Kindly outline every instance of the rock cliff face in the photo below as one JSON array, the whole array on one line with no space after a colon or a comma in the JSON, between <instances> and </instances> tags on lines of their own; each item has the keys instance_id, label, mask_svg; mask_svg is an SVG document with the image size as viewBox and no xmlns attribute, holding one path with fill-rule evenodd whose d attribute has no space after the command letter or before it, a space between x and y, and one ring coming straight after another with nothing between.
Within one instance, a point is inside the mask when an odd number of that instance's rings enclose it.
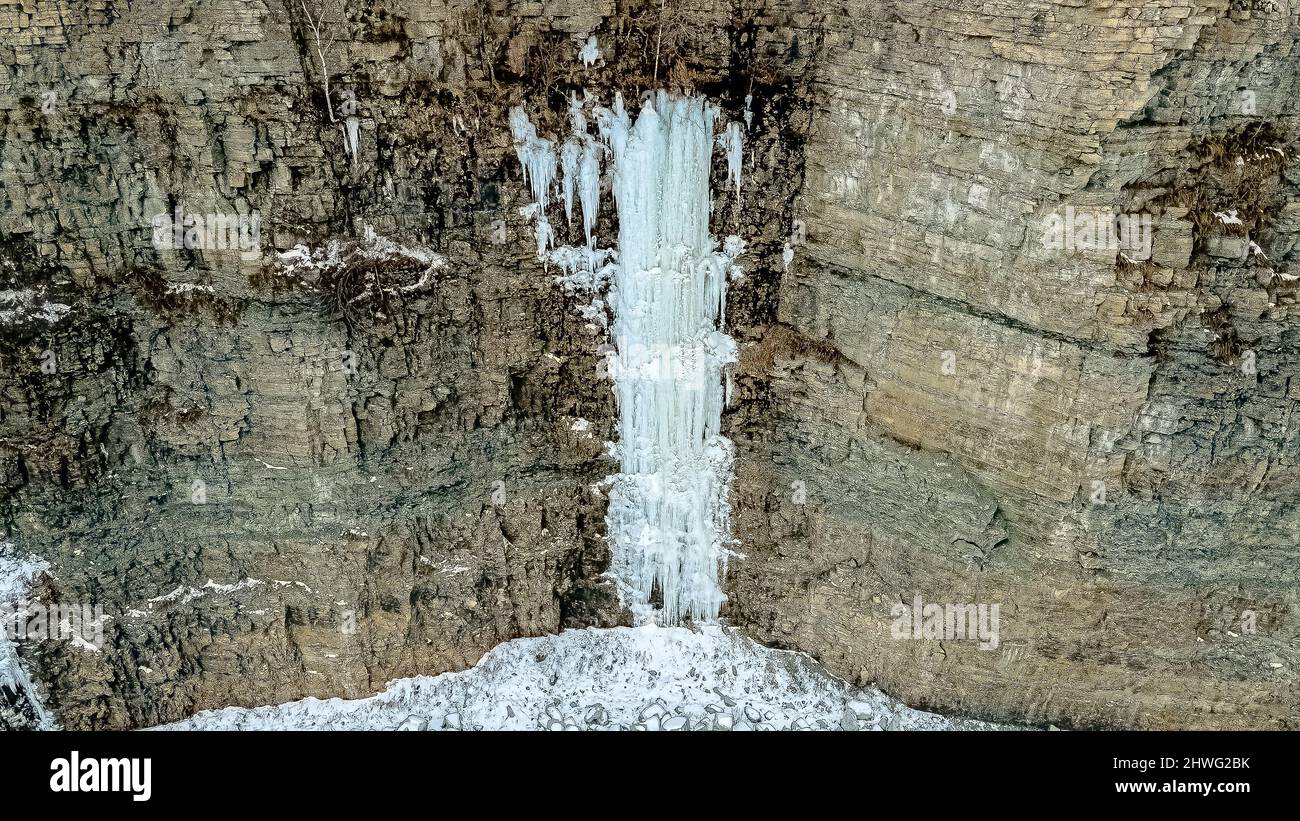
<instances>
[{"instance_id":1,"label":"rock cliff face","mask_svg":"<svg viewBox=\"0 0 1300 821\"><path fill-rule=\"evenodd\" d=\"M801 202L809 236L806 251L781 283L779 319L801 352L773 348L771 431L754 437L740 500L748 561L738 563L735 615L764 639L807 649L843 673L875 680L907 701L950 710L1083 726L1166 727L1297 726L1297 400L1300 396L1295 268L1298 216L1296 8L1280 4L998 4L965 11L917 4L862 4L827 18ZM890 641L890 605L917 594L926 602L1001 603L1001 646L993 653L966 642ZM1044 238L1045 217L1088 212L1151 214L1151 252L1055 248Z\"/></svg>"},{"instance_id":2,"label":"rock cliff face","mask_svg":"<svg viewBox=\"0 0 1300 821\"><path fill-rule=\"evenodd\" d=\"M714 228L747 239L746 279L732 285L726 316L742 352L725 429L739 451L732 501L740 558L732 563L725 617L763 641L808 652L856 684L874 682L913 705L983 718L1087 727L1300 727L1300 310L1296 303L1300 232L1300 8L1285 3L1044 3L572 2L66 2L0 0L0 318L0 516L10 548L47 560L43 599L100 604L108 617L100 653L61 642L24 643L20 650L63 727L131 727L179 719L205 708L374 692L394 677L464 668L504 639L625 621L605 579L603 480L616 409L597 367L603 336L535 257L506 111L524 104L543 130L559 131L571 94L687 87L750 119L741 200L719 196ZM1001 605L999 646L893 638L893 605L914 600ZM153 219L177 212L260 218L260 252L158 249ZM364 245L371 234L406 246L409 255L321 276L283 276L272 250ZM1122 214L1150 225L1100 249L1084 218ZM578 52L594 34L601 57L587 66Z\"/></svg>"}]
</instances>

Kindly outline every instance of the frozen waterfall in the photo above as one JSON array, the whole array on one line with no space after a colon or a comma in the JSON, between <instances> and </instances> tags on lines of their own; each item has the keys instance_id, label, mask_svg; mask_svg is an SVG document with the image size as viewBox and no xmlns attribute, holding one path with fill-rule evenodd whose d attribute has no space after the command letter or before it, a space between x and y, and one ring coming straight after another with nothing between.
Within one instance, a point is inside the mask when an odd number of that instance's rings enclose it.
<instances>
[{"instance_id":1,"label":"frozen waterfall","mask_svg":"<svg viewBox=\"0 0 1300 821\"><path fill-rule=\"evenodd\" d=\"M612 188L619 224L616 259L608 287L614 349L608 356L620 413L619 472L612 480L607 521L612 550L612 571L622 599L639 623L677 624L686 620L713 621L720 611L729 538L729 491L734 447L719 431L725 400L723 368L737 357L735 342L723 332L727 278L744 243L730 242L723 253L710 233L712 151L719 141L728 155L731 174L738 177L739 129L732 129L724 142L714 138L718 107L700 98L675 96L662 91L648 97L634 120L618 97L611 108L596 109L595 119L612 174ZM517 147L532 187L538 231L546 230L547 177L559 166L566 217L572 214L575 192L582 203L587 254L557 248L548 258L570 270L591 257L592 233L599 193L599 158L583 117L574 117L576 136L564 144L560 163L543 155L555 144L540 139L518 108L511 114ZM604 279L593 269L587 279L596 288ZM583 279L571 270L567 282ZM539 232L539 256L545 246Z\"/></svg>"},{"instance_id":2,"label":"frozen waterfall","mask_svg":"<svg viewBox=\"0 0 1300 821\"><path fill-rule=\"evenodd\" d=\"M711 198L709 181L717 108L700 99L675 97L660 91L632 123L621 105L599 113L599 125L613 152L613 191L619 216L618 265L611 291L616 349L611 364L619 403L621 469L611 489L607 520L613 551L613 571L622 595L638 620L675 624L685 619L714 620L724 599L720 579L726 568L729 511L727 496L733 461L733 445L718 432L724 401L722 367L735 359L735 343L720 330L730 258L718 253L709 229ZM657 613L651 603L656 588L663 603Z\"/></svg>"}]
</instances>

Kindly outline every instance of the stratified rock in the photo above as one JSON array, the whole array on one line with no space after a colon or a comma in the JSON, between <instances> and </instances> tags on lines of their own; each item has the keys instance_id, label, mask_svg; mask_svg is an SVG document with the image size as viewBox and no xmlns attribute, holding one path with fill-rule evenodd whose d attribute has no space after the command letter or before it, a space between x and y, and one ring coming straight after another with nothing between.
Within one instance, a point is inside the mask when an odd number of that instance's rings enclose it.
<instances>
[{"instance_id":1,"label":"stratified rock","mask_svg":"<svg viewBox=\"0 0 1300 821\"><path fill-rule=\"evenodd\" d=\"M730 563L725 618L765 642L810 653L856 687L874 683L911 704L1070 727L1299 728L1300 629L1288 601L1300 584L1298 309L1297 4L1138 0L957 3L758 0L741 54L729 4L672 4L690 49L611 49L570 84L541 52L575 55L593 31L636 31L636 4L515 3L466 28L460 3L374 0L330 52L333 105L355 101L359 143L351 157L330 117L302 18L275 4L158 0L149 3L5 5L0 38L0 272L0 518L5 538L51 563L47 600L100 602L114 624L99 654L49 642L22 655L65 728L131 728L181 719L200 707L367 694L389 679L463 669L504 640L626 620L606 579L604 476L617 408L597 369L609 337L537 257L519 210L529 199L507 124L507 106L521 102L554 135L563 96L639 91L650 51L697 87L751 92L742 196L717 196L713 223L751 244L728 294L726 332L741 344L722 430L736 445L731 522L744 554ZM894 605L921 601L1001 606L998 642L894 637ZM182 206L190 215L260 216L262 237L252 250L159 248L154 223ZM279 261L380 240L405 249L334 277ZM1149 216L1151 247L1091 247L1082 225ZM1055 246L1046 228L1054 216L1077 230ZM580 228L554 220L559 242L577 242ZM728 118L744 120L744 100L723 97ZM0 723L26 723L29 709L8 706ZM427 251L446 263L411 267Z\"/></svg>"}]
</instances>

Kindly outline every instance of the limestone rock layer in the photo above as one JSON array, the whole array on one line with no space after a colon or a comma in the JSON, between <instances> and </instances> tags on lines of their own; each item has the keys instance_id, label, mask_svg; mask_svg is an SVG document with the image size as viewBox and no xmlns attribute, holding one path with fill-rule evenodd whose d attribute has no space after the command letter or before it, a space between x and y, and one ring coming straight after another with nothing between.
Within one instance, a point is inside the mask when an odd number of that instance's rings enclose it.
<instances>
[{"instance_id":1,"label":"limestone rock layer","mask_svg":"<svg viewBox=\"0 0 1300 821\"><path fill-rule=\"evenodd\" d=\"M746 129L738 196L724 152L714 152L712 233L745 239L744 277L727 286L726 329L739 348L721 433L736 445L730 504L735 543L721 617L761 641L809 653L855 685L875 684L913 706L981 719L1086 727L1300 728L1300 246L1300 7L1284 0L1193 2L624 2L169 0L141 3L0 0L0 543L50 565L37 590L42 600L97 603L109 617L98 653L58 640L18 645L50 711L65 728L135 727L180 719L206 708L378 692L390 678L466 668L501 640L626 621L607 578L606 491L617 412L603 363L609 336L538 257L508 111L526 102L542 137L567 134L571 93L611 99L661 87L707 97ZM1000 605L999 645L894 637L894 608L922 601ZM257 247L160 247L158 217L213 214L259 231ZM552 216L556 245L584 245L586 225ZM0 691L0 726L28 723L32 709Z\"/></svg>"}]
</instances>

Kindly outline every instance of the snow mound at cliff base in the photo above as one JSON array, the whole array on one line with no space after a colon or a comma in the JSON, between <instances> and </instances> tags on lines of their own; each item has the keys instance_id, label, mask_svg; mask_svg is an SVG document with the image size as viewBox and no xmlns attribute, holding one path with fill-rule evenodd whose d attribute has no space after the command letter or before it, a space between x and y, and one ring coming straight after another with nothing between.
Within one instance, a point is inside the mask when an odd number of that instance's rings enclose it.
<instances>
[{"instance_id":1,"label":"snow mound at cliff base","mask_svg":"<svg viewBox=\"0 0 1300 821\"><path fill-rule=\"evenodd\" d=\"M215 709L158 729L180 730L301 729L346 730L539 730L765 730L808 729L884 730L999 729L995 724L940 716L911 709L875 690L857 690L832 676L806 655L763 647L731 629L713 626L698 629L649 627L570 630L557 635L513 640L491 650L475 667L462 672L397 680L373 697L352 700L311 698L278 706Z\"/></svg>"}]
</instances>

